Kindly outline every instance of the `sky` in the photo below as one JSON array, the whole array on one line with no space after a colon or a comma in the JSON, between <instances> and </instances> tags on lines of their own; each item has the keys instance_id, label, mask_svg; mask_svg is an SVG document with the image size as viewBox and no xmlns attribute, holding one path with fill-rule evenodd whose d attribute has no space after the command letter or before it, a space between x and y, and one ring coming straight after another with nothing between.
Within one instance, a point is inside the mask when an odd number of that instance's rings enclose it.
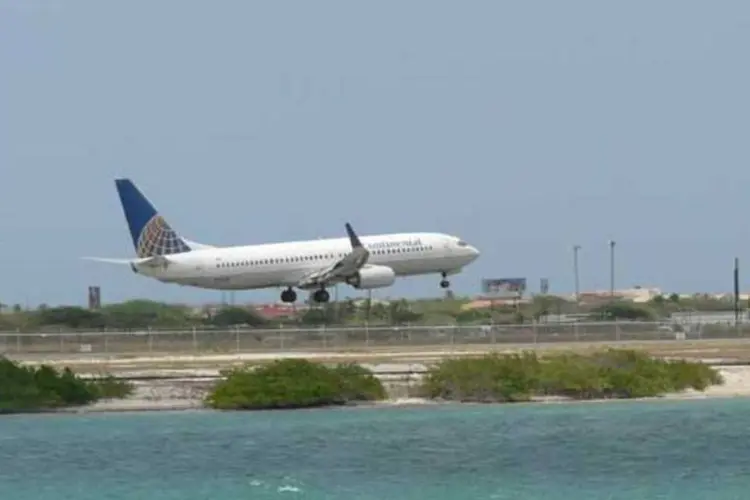
<instances>
[{"instance_id":1,"label":"sky","mask_svg":"<svg viewBox=\"0 0 750 500\"><path fill-rule=\"evenodd\" d=\"M345 236L344 223L350 221L360 234L431 231L458 235L478 247L483 255L451 281L456 294L478 294L482 278L525 277L532 293L546 277L552 294L574 290L573 245L579 245L581 290L609 289L609 239L616 240L616 287L655 286L669 292L731 292L734 256L749 270L750 232L745 215L750 211L750 64L750 2L679 0L613 2L540 0L522 2L422 0L400 1L200 1L0 0L0 303L86 304L88 285L101 285L103 302L140 298L198 303L219 300L221 293L158 283L122 267L81 260L81 256L133 257L134 250L112 180L130 176L180 234L197 242L226 245ZM372 296L440 296L439 275L404 279ZM276 301L279 290L237 292L235 301ZM741 271L743 290L750 284L749 272ZM338 293L355 297L365 294L349 288Z\"/></svg>"}]
</instances>

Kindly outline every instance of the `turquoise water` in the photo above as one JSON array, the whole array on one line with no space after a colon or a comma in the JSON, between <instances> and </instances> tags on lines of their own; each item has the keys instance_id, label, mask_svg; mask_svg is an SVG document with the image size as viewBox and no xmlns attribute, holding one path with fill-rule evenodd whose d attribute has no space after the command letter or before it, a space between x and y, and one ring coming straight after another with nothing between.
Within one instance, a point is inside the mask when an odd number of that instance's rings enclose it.
<instances>
[{"instance_id":1,"label":"turquoise water","mask_svg":"<svg viewBox=\"0 0 750 500\"><path fill-rule=\"evenodd\" d=\"M748 499L750 490L750 400L718 400L486 406L451 406L408 408L365 408L285 412L230 413L195 412L24 416L0 417L0 490L2 497L15 500L254 499L537 499L613 500L618 499Z\"/></svg>"}]
</instances>

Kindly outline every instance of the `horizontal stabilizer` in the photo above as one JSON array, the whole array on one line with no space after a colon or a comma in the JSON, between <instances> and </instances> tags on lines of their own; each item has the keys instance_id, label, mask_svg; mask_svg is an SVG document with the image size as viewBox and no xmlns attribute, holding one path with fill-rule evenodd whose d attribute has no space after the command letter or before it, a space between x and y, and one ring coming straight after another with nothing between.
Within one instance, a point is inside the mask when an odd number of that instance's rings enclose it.
<instances>
[{"instance_id":1,"label":"horizontal stabilizer","mask_svg":"<svg viewBox=\"0 0 750 500\"><path fill-rule=\"evenodd\" d=\"M196 250L214 248L218 248L214 245L210 245L196 242L183 237L182 238L182 239L191 249Z\"/></svg>"},{"instance_id":2,"label":"horizontal stabilizer","mask_svg":"<svg viewBox=\"0 0 750 500\"><path fill-rule=\"evenodd\" d=\"M160 255L150 257L129 259L125 258L111 258L89 257L83 257L83 259L88 260L101 262L114 264L129 265L143 265L151 267L156 267L165 266L170 262L167 258Z\"/></svg>"}]
</instances>

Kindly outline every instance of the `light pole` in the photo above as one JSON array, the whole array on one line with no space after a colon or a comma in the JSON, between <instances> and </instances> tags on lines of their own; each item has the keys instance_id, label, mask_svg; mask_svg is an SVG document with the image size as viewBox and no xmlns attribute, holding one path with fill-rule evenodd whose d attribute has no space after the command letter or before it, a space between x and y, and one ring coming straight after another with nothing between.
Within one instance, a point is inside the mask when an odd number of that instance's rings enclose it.
<instances>
[{"instance_id":1,"label":"light pole","mask_svg":"<svg viewBox=\"0 0 750 500\"><path fill-rule=\"evenodd\" d=\"M614 298L615 284L615 247L616 243L613 239L609 241L610 253L610 296Z\"/></svg>"},{"instance_id":2,"label":"light pole","mask_svg":"<svg viewBox=\"0 0 750 500\"><path fill-rule=\"evenodd\" d=\"M580 292L579 271L578 256L581 246L577 244L573 246L573 258L574 256L573 264L574 276L575 284L575 298L577 304L579 302Z\"/></svg>"}]
</instances>

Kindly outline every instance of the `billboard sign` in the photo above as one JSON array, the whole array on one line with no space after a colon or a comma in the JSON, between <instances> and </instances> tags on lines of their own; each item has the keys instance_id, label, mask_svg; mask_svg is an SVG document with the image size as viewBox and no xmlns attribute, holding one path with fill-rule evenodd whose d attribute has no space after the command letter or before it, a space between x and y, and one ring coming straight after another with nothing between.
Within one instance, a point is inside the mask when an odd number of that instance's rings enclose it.
<instances>
[{"instance_id":1,"label":"billboard sign","mask_svg":"<svg viewBox=\"0 0 750 500\"><path fill-rule=\"evenodd\" d=\"M482 290L484 294L500 297L521 297L526 289L526 278L501 278L497 279L482 279Z\"/></svg>"}]
</instances>

